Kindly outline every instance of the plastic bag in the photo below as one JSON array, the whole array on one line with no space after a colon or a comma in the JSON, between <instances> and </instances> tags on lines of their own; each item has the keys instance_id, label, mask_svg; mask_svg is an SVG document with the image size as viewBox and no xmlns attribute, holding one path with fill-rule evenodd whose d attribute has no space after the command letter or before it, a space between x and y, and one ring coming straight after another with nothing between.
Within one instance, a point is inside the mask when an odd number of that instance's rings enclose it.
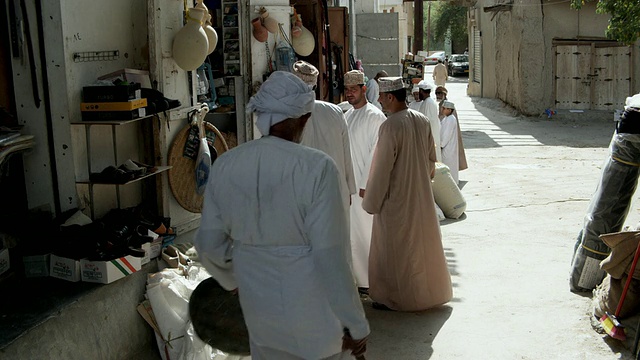
<instances>
[{"instance_id":1,"label":"plastic bag","mask_svg":"<svg viewBox=\"0 0 640 360\"><path fill-rule=\"evenodd\" d=\"M205 191L209 176L211 164L211 154L207 140L203 121L204 115L198 118L198 127L200 131L199 137L200 137L198 153L196 161L195 175L196 187L196 193L199 195L203 195ZM202 109L205 115L208 110L206 107Z\"/></svg>"}]
</instances>

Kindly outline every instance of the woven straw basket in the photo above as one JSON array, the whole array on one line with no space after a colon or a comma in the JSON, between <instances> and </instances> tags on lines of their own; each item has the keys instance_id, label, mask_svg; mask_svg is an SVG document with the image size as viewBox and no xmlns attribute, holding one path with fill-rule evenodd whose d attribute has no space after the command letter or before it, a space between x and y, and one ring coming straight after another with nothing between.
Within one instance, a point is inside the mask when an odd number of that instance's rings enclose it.
<instances>
[{"instance_id":1,"label":"woven straw basket","mask_svg":"<svg viewBox=\"0 0 640 360\"><path fill-rule=\"evenodd\" d=\"M190 125L188 125L177 134L169 150L168 159L168 165L173 166L168 172L168 177L170 188L177 202L185 209L194 213L200 213L202 208L203 200L203 196L196 193L195 169L196 161L183 156L184 147L189 133ZM229 149L222 133L211 123L205 122L205 129L208 134L212 132L215 134L215 139L213 144L218 156L225 152Z\"/></svg>"}]
</instances>

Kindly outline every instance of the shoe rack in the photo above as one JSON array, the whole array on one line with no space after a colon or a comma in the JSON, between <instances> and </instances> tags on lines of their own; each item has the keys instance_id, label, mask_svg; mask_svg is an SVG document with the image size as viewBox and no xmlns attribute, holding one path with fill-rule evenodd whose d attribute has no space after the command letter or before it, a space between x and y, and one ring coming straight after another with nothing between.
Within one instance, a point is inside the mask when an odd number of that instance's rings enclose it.
<instances>
[{"instance_id":1,"label":"shoe rack","mask_svg":"<svg viewBox=\"0 0 640 360\"><path fill-rule=\"evenodd\" d=\"M243 26L239 12L239 0L222 0L222 31L224 59L224 76L241 76L241 52L240 27Z\"/></svg>"},{"instance_id":2,"label":"shoe rack","mask_svg":"<svg viewBox=\"0 0 640 360\"><path fill-rule=\"evenodd\" d=\"M129 125L147 119L152 118L156 115L149 115L131 120L116 120L94 121L85 121L73 122L70 124L85 127L85 138L87 150L87 173L89 177L92 172L91 155L91 126L111 126L112 147L114 162L114 166L118 168L118 154L116 134L116 127ZM134 183L149 177L157 175L172 168L172 166L154 166L156 170L145 174L134 179L123 183L115 183L91 181L90 178L77 180L75 184L83 184L88 185L89 189L90 213L91 218L95 220L94 186L98 185L107 186L116 186L116 199L117 207L121 208L120 187Z\"/></svg>"}]
</instances>

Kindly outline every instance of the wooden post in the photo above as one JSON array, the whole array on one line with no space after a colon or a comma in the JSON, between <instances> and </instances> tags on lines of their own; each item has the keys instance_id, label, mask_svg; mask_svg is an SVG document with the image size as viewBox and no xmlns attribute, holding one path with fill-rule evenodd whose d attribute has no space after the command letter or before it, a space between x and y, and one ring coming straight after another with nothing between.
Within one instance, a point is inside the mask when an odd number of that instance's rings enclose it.
<instances>
[{"instance_id":1,"label":"wooden post","mask_svg":"<svg viewBox=\"0 0 640 360\"><path fill-rule=\"evenodd\" d=\"M424 19L423 0L414 0L414 36L413 53L414 55L423 48L424 44L424 25L423 27Z\"/></svg>"},{"instance_id":2,"label":"wooden post","mask_svg":"<svg viewBox=\"0 0 640 360\"><path fill-rule=\"evenodd\" d=\"M431 2L429 2L428 7L427 32L427 45L425 50L427 51L427 56L429 55L428 52L429 52L430 44L430 18L431 6Z\"/></svg>"}]
</instances>

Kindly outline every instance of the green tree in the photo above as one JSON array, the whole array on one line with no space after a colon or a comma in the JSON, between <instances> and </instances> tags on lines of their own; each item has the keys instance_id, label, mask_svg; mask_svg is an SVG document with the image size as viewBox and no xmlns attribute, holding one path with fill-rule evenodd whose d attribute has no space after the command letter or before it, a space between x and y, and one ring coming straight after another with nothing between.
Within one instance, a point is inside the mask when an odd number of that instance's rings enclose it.
<instances>
[{"instance_id":1,"label":"green tree","mask_svg":"<svg viewBox=\"0 0 640 360\"><path fill-rule=\"evenodd\" d=\"M597 13L603 14L607 13L611 15L607 29L604 33L607 37L629 45L633 44L640 36L640 1L636 0L571 0L571 6L576 9L581 9L585 2L598 1L596 8Z\"/></svg>"},{"instance_id":2,"label":"green tree","mask_svg":"<svg viewBox=\"0 0 640 360\"><path fill-rule=\"evenodd\" d=\"M447 34L449 28L451 32L452 52L461 54L468 45L467 13L468 8L463 6L455 5L448 3L439 3L434 12L432 7L432 32L434 40L438 43L443 43Z\"/></svg>"}]
</instances>

